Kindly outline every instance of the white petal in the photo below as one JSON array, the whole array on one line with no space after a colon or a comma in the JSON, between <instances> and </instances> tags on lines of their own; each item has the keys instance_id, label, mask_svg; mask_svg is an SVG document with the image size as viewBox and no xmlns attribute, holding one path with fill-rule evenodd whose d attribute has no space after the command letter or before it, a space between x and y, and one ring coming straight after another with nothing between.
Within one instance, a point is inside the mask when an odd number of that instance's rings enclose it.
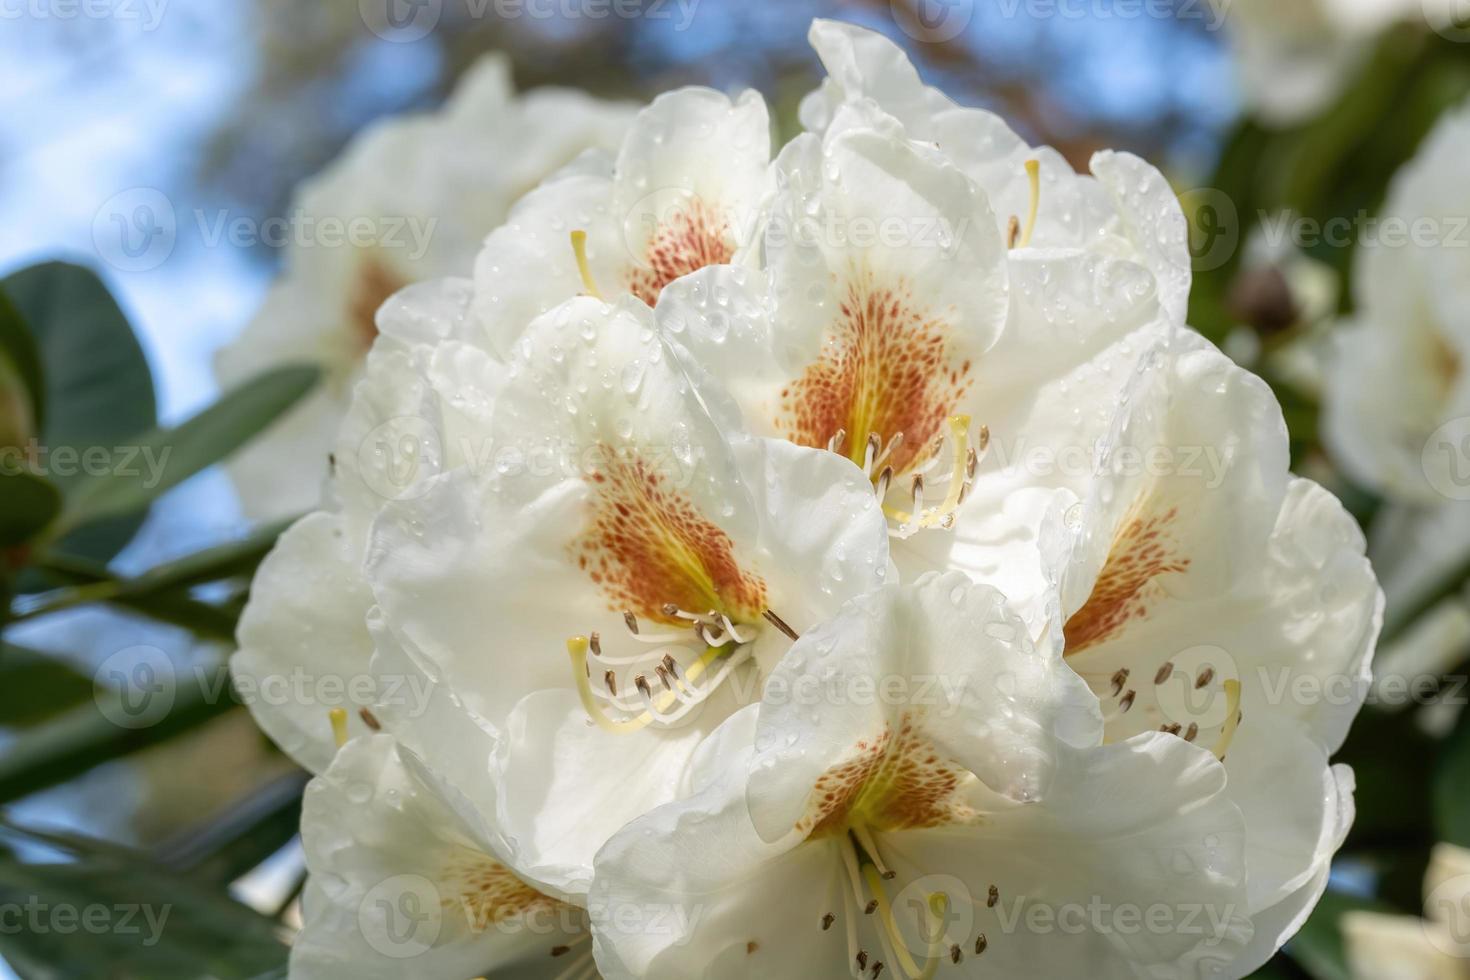
<instances>
[{"instance_id":1,"label":"white petal","mask_svg":"<svg viewBox=\"0 0 1470 980\"><path fill-rule=\"evenodd\" d=\"M313 882L305 925L292 952L292 976L323 980L402 977L407 969L415 976L459 980L497 965L553 958L551 949L584 940L577 914L519 881L501 865L485 829L466 819L452 792L386 736L375 736L351 743L307 790L303 812L303 838Z\"/></svg>"},{"instance_id":2,"label":"white petal","mask_svg":"<svg viewBox=\"0 0 1470 980\"><path fill-rule=\"evenodd\" d=\"M329 712L336 707L346 709L350 736L368 731L357 711L374 703L380 690L370 681L369 660L373 650L365 621L372 599L360 572L360 549L347 537L341 517L320 511L302 519L283 534L258 571L238 629L239 650L231 657L231 671L259 726L293 759L312 772L324 770L336 752ZM365 688L371 694L363 704L353 698Z\"/></svg>"}]
</instances>

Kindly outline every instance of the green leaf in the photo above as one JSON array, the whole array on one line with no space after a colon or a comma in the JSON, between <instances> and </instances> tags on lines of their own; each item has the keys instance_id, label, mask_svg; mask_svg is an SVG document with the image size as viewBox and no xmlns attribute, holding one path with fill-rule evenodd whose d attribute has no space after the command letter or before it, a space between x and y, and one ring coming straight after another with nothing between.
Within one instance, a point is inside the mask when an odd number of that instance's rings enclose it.
<instances>
[{"instance_id":1,"label":"green leaf","mask_svg":"<svg viewBox=\"0 0 1470 980\"><path fill-rule=\"evenodd\" d=\"M303 791L309 778L305 772L294 772L276 780L230 808L220 819L170 842L160 849L160 861L175 871L188 873L196 880L226 885L258 866L291 841L299 831Z\"/></svg>"},{"instance_id":2,"label":"green leaf","mask_svg":"<svg viewBox=\"0 0 1470 980\"><path fill-rule=\"evenodd\" d=\"M1290 957L1317 980L1354 980L1349 969L1341 927L1341 918L1347 913L1353 911L1368 911L1395 915L1396 910L1382 903L1345 894L1329 888L1304 926L1288 945Z\"/></svg>"},{"instance_id":3,"label":"green leaf","mask_svg":"<svg viewBox=\"0 0 1470 980\"><path fill-rule=\"evenodd\" d=\"M1462 713L1456 729L1445 742L1436 765L1434 780L1433 805L1435 830L1442 841L1462 847L1470 847L1470 713Z\"/></svg>"},{"instance_id":4,"label":"green leaf","mask_svg":"<svg viewBox=\"0 0 1470 980\"><path fill-rule=\"evenodd\" d=\"M29 407L25 424L16 426L17 434L38 430L45 418L45 397L43 373L38 349L31 331L27 326L21 313L4 293L0 291L0 445L4 445L8 427L4 413ZM17 383L25 396L24 405L8 405L6 390Z\"/></svg>"},{"instance_id":5,"label":"green leaf","mask_svg":"<svg viewBox=\"0 0 1470 980\"><path fill-rule=\"evenodd\" d=\"M125 462L117 450L136 441L135 435L157 426L156 393L147 360L128 320L102 281L91 270L61 262L49 262L20 270L0 282L34 336L44 379L45 418L39 436L49 455L60 447L80 461L89 450ZM66 538L61 550L106 562L131 539L147 514L140 513L115 521L96 524ZM77 465L51 465L52 478L66 491Z\"/></svg>"},{"instance_id":6,"label":"green leaf","mask_svg":"<svg viewBox=\"0 0 1470 980\"><path fill-rule=\"evenodd\" d=\"M34 537L56 519L62 508L62 497L56 487L46 479L23 470L12 470L8 464L0 460L0 548L10 547L24 543Z\"/></svg>"},{"instance_id":7,"label":"green leaf","mask_svg":"<svg viewBox=\"0 0 1470 980\"><path fill-rule=\"evenodd\" d=\"M6 823L0 838L12 845L0 854L0 901L26 911L28 928L0 933L0 949L27 964L44 964L55 977L107 977L116 980L246 980L284 967L288 953L275 923L209 887L153 866L143 854L70 835L45 834ZM102 927L83 928L85 914Z\"/></svg>"},{"instance_id":8,"label":"green leaf","mask_svg":"<svg viewBox=\"0 0 1470 980\"><path fill-rule=\"evenodd\" d=\"M68 780L95 767L188 732L237 706L232 690L220 675L219 686L196 682L194 677L168 677L157 699L144 702L145 711L140 715L138 699L143 690L118 691L96 687L94 700L71 709L42 724L25 731L8 744L0 759L0 805Z\"/></svg>"},{"instance_id":9,"label":"green leaf","mask_svg":"<svg viewBox=\"0 0 1470 980\"><path fill-rule=\"evenodd\" d=\"M69 529L101 519L137 512L171 488L230 455L292 407L312 389L320 374L318 367L295 365L273 370L232 391L216 403L176 428L155 430L130 440L130 445L138 447L142 467L101 475L84 475L70 489L62 524Z\"/></svg>"},{"instance_id":10,"label":"green leaf","mask_svg":"<svg viewBox=\"0 0 1470 980\"><path fill-rule=\"evenodd\" d=\"M30 727L89 700L92 695L93 683L62 660L44 653L8 644L0 644L0 726L14 729Z\"/></svg>"}]
</instances>

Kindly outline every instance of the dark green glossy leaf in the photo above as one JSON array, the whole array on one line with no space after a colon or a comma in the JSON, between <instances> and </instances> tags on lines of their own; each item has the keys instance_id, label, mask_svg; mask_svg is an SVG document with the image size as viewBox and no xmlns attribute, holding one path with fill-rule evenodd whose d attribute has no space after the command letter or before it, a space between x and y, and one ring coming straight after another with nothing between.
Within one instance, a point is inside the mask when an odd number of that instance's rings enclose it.
<instances>
[{"instance_id":1,"label":"dark green glossy leaf","mask_svg":"<svg viewBox=\"0 0 1470 980\"><path fill-rule=\"evenodd\" d=\"M91 680L60 659L41 652L8 644L0 644L0 726L13 729L30 727L91 699L93 687Z\"/></svg>"},{"instance_id":2,"label":"dark green glossy leaf","mask_svg":"<svg viewBox=\"0 0 1470 980\"><path fill-rule=\"evenodd\" d=\"M0 460L0 548L11 547L30 540L55 520L62 508L62 498L60 492L50 481L23 470L14 470Z\"/></svg>"},{"instance_id":3,"label":"dark green glossy leaf","mask_svg":"<svg viewBox=\"0 0 1470 980\"><path fill-rule=\"evenodd\" d=\"M156 398L149 365L130 323L101 279L91 270L64 262L50 262L22 269L0 282L0 286L19 310L37 342L44 385L45 422L41 429L41 442L48 450L48 472L65 492L80 473L79 461L88 453L101 453L121 467L127 463L126 455L137 434L157 426ZM147 513L141 512L109 521L95 523L68 536L60 546L66 552L106 562L133 537Z\"/></svg>"},{"instance_id":4,"label":"dark green glossy leaf","mask_svg":"<svg viewBox=\"0 0 1470 980\"><path fill-rule=\"evenodd\" d=\"M44 378L39 351L34 338L21 313L4 293L0 291L0 446L5 444L6 436L38 431L45 418L45 399ZM4 413L25 411L24 424L11 426ZM16 386L25 397L12 404L10 400Z\"/></svg>"},{"instance_id":5,"label":"dark green glossy leaf","mask_svg":"<svg viewBox=\"0 0 1470 980\"><path fill-rule=\"evenodd\" d=\"M1434 793L1434 826L1439 838L1448 843L1470 848L1470 713L1463 713L1453 734L1447 739L1440 753L1435 772Z\"/></svg>"},{"instance_id":6,"label":"dark green glossy leaf","mask_svg":"<svg viewBox=\"0 0 1470 980\"><path fill-rule=\"evenodd\" d=\"M185 733L238 706L221 671L206 673L207 683L196 683L196 677L185 675L148 678L148 687L141 683L121 691L98 687L95 698L25 732L9 743L0 758L0 803L6 803L68 780L95 767Z\"/></svg>"},{"instance_id":7,"label":"dark green glossy leaf","mask_svg":"<svg viewBox=\"0 0 1470 980\"><path fill-rule=\"evenodd\" d=\"M0 949L57 977L106 977L118 980L245 980L282 968L288 955L276 924L211 887L157 868L144 855L70 835L46 834L6 825L0 838L9 847L0 853L0 901L23 908L42 925L0 935Z\"/></svg>"},{"instance_id":8,"label":"dark green glossy leaf","mask_svg":"<svg viewBox=\"0 0 1470 980\"><path fill-rule=\"evenodd\" d=\"M233 453L296 404L316 384L320 371L314 366L296 365L273 370L224 395L218 402L176 428L154 430L132 440L144 465L127 471L83 476L70 487L62 525L71 529L97 520L138 512L168 490Z\"/></svg>"}]
</instances>

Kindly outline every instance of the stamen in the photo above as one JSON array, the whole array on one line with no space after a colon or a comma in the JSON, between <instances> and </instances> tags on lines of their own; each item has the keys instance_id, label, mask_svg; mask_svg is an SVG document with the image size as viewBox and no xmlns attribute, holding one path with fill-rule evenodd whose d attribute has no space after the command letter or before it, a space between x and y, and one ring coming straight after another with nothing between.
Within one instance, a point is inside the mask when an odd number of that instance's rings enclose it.
<instances>
[{"instance_id":1,"label":"stamen","mask_svg":"<svg viewBox=\"0 0 1470 980\"><path fill-rule=\"evenodd\" d=\"M951 527L955 519L955 512L967 493L979 462L979 456L969 447L969 432L972 420L969 415L956 415L949 419L949 439L951 446L951 463L949 481L945 498L937 508L924 508L924 483L922 475L915 475L912 486L913 510L907 513L885 505L884 513L899 525L895 536L906 537L925 527ZM886 495L887 480L880 476L880 500ZM980 431L983 445L988 445L988 430L983 426ZM936 442L937 450L942 450L944 437L940 437Z\"/></svg>"},{"instance_id":2,"label":"stamen","mask_svg":"<svg viewBox=\"0 0 1470 980\"><path fill-rule=\"evenodd\" d=\"M883 467L876 484L876 496L880 502L886 498L888 491L894 472L891 466Z\"/></svg>"},{"instance_id":3,"label":"stamen","mask_svg":"<svg viewBox=\"0 0 1470 980\"><path fill-rule=\"evenodd\" d=\"M590 634L589 640L590 648L592 654L597 657L601 657L602 655L600 640L600 636L598 632L594 631Z\"/></svg>"},{"instance_id":4,"label":"stamen","mask_svg":"<svg viewBox=\"0 0 1470 980\"><path fill-rule=\"evenodd\" d=\"M1030 203L1028 216L1020 242L1020 247L1028 247L1032 239L1038 216L1041 189L1040 184L1040 161L1032 159L1026 162L1025 167L1030 187Z\"/></svg>"},{"instance_id":5,"label":"stamen","mask_svg":"<svg viewBox=\"0 0 1470 980\"><path fill-rule=\"evenodd\" d=\"M1223 761L1237 730L1242 717L1240 709L1241 693L1241 684L1239 680L1228 680L1222 683L1227 699L1227 717L1214 750L1216 757Z\"/></svg>"},{"instance_id":6,"label":"stamen","mask_svg":"<svg viewBox=\"0 0 1470 980\"><path fill-rule=\"evenodd\" d=\"M903 442L904 438L903 432L898 432L888 442L874 460L872 466L874 468L880 467Z\"/></svg>"},{"instance_id":7,"label":"stamen","mask_svg":"<svg viewBox=\"0 0 1470 980\"><path fill-rule=\"evenodd\" d=\"M884 879L889 880L895 877L895 873L886 866L878 850L876 842L867 827L862 824L853 824L851 829L858 842L873 862Z\"/></svg>"},{"instance_id":8,"label":"stamen","mask_svg":"<svg viewBox=\"0 0 1470 980\"><path fill-rule=\"evenodd\" d=\"M867 439L864 454L863 470L865 475L871 477L877 454L881 445L881 441L878 435L870 432Z\"/></svg>"},{"instance_id":9,"label":"stamen","mask_svg":"<svg viewBox=\"0 0 1470 980\"><path fill-rule=\"evenodd\" d=\"M1008 220L1006 239L1008 249L1013 249L1017 246L1021 233L1021 226L1019 217L1015 215L1011 215Z\"/></svg>"},{"instance_id":10,"label":"stamen","mask_svg":"<svg viewBox=\"0 0 1470 980\"><path fill-rule=\"evenodd\" d=\"M371 730L375 732L379 732L383 729L381 723L377 718L366 706L359 709L359 715L364 724Z\"/></svg>"},{"instance_id":11,"label":"stamen","mask_svg":"<svg viewBox=\"0 0 1470 980\"><path fill-rule=\"evenodd\" d=\"M829 440L827 446L828 451L844 455L846 436L846 432L845 428L839 428L835 434Z\"/></svg>"},{"instance_id":12,"label":"stamen","mask_svg":"<svg viewBox=\"0 0 1470 980\"><path fill-rule=\"evenodd\" d=\"M587 656L591 643L585 636L575 636L566 641L579 696L590 718L604 730L617 734L641 730L656 722L668 724L679 721L715 691L731 673L752 659L753 653L749 646L734 647L733 654L729 646L711 646L685 671L682 678L672 671L678 686L654 695L645 673L637 674L634 683L645 710L631 719L620 721L609 718L603 711L599 700L608 700L590 687ZM615 705L621 708L629 707L617 699L617 683L615 671L609 670L604 673L604 681ZM701 687L693 686L713 663L722 658L724 662L706 684ZM672 657L668 654L657 666L665 670ZM680 702L680 707L671 712L667 709ZM603 663L615 662L604 657Z\"/></svg>"},{"instance_id":13,"label":"stamen","mask_svg":"<svg viewBox=\"0 0 1470 980\"><path fill-rule=\"evenodd\" d=\"M587 295L600 300L605 299L599 290L592 275L586 249L587 234L585 230L578 229L570 233L571 244L576 260L578 271Z\"/></svg>"},{"instance_id":14,"label":"stamen","mask_svg":"<svg viewBox=\"0 0 1470 980\"><path fill-rule=\"evenodd\" d=\"M329 719L336 747L340 749L348 742L348 715L345 709L339 707L328 710Z\"/></svg>"},{"instance_id":15,"label":"stamen","mask_svg":"<svg viewBox=\"0 0 1470 980\"><path fill-rule=\"evenodd\" d=\"M793 629L771 609L766 609L763 613L764 618L770 622L781 632L794 642L800 639L799 634Z\"/></svg>"},{"instance_id":16,"label":"stamen","mask_svg":"<svg viewBox=\"0 0 1470 980\"><path fill-rule=\"evenodd\" d=\"M893 957L911 980L931 980L937 967L937 960L923 969L916 963L909 952L892 913L882 878L874 865L863 866L864 877L877 905L877 911L890 943L885 949L886 954Z\"/></svg>"}]
</instances>

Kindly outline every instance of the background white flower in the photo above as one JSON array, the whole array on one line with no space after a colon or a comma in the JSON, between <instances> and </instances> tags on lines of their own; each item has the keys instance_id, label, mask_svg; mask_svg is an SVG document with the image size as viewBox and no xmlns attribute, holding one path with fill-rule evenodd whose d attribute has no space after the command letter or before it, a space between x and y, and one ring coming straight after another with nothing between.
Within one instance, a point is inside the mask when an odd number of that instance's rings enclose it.
<instances>
[{"instance_id":1,"label":"background white flower","mask_svg":"<svg viewBox=\"0 0 1470 980\"><path fill-rule=\"evenodd\" d=\"M299 360L322 365L326 373L322 388L235 460L230 468L248 515L260 519L296 516L319 503L329 452L363 362L377 334L374 314L395 291L415 282L470 273L478 247L520 196L591 149L614 149L633 114L632 106L598 100L572 90L543 89L517 95L504 57L492 55L473 67L446 105L435 113L388 120L365 130L333 165L301 187L288 215L294 240L283 255L283 273L245 333L217 356L217 374L223 387L233 385L268 367ZM348 240L334 225L359 230Z\"/></svg>"}]
</instances>

